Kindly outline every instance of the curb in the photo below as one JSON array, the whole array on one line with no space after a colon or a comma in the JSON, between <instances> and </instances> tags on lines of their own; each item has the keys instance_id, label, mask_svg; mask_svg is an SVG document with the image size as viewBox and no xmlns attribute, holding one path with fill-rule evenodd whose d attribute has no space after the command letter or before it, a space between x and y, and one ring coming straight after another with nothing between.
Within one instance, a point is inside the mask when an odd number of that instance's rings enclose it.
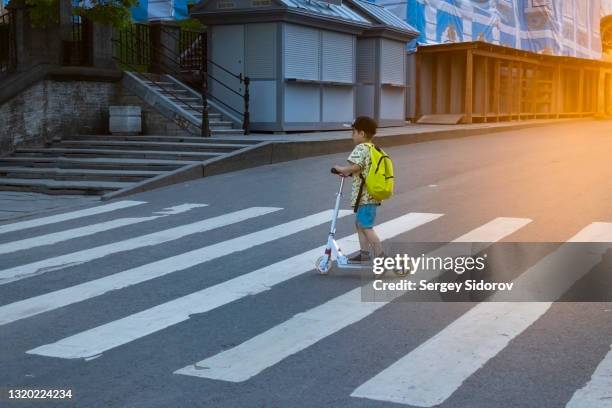
<instances>
[{"instance_id":1,"label":"curb","mask_svg":"<svg viewBox=\"0 0 612 408\"><path fill-rule=\"evenodd\" d=\"M100 200L105 201L137 193L144 192L178 183L240 170L316 156L346 152L352 150L353 144L352 139L333 139L329 140L297 141L265 141L236 151L229 154L204 161L200 164L190 165L136 184L127 188L103 195ZM412 144L433 141L454 139L472 136L541 127L559 124L594 120L590 118L577 118L575 119L565 119L553 122L526 123L501 126L460 129L437 130L428 132L399 134L380 137L376 143L382 147L387 147Z\"/></svg>"}]
</instances>

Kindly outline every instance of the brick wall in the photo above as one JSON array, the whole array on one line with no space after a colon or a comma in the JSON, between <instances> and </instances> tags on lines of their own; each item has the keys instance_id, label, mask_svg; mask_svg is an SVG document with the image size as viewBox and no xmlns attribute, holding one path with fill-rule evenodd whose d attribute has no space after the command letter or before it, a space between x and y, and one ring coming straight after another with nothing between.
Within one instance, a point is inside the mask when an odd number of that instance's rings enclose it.
<instances>
[{"instance_id":1,"label":"brick wall","mask_svg":"<svg viewBox=\"0 0 612 408\"><path fill-rule=\"evenodd\" d=\"M101 133L107 133L108 127L108 106L114 103L120 96L121 90L120 83L81 81L61 81L45 80L39 82L0 106L0 154L8 154L17 146L41 146L55 137L60 137L64 135L80 133L84 134Z\"/></svg>"},{"instance_id":2,"label":"brick wall","mask_svg":"<svg viewBox=\"0 0 612 408\"><path fill-rule=\"evenodd\" d=\"M140 105L143 113L143 134L187 135L184 131L169 120L163 117L138 97L123 89L120 82L42 80L0 106L0 155L10 154L17 147L40 147L54 138L75 134L108 134L108 105Z\"/></svg>"}]
</instances>

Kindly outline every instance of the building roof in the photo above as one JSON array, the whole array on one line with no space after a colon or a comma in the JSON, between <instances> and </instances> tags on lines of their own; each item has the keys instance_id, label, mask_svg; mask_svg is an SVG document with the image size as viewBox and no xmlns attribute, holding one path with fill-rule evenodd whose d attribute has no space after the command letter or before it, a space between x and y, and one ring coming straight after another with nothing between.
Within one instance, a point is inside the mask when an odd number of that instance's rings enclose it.
<instances>
[{"instance_id":1,"label":"building roof","mask_svg":"<svg viewBox=\"0 0 612 408\"><path fill-rule=\"evenodd\" d=\"M357 13L345 4L340 5L332 4L327 2L314 0L278 0L283 4L290 8L304 11L315 14L323 15L329 17L333 17L357 23L368 24L370 23L365 17Z\"/></svg>"},{"instance_id":2,"label":"building roof","mask_svg":"<svg viewBox=\"0 0 612 408\"><path fill-rule=\"evenodd\" d=\"M403 31L407 31L418 35L418 31L402 19L382 6L365 0L352 0L351 3L377 21L380 25L384 25Z\"/></svg>"},{"instance_id":3,"label":"building roof","mask_svg":"<svg viewBox=\"0 0 612 408\"><path fill-rule=\"evenodd\" d=\"M351 30L372 35L381 35L398 40L405 41L418 36L418 32L408 24L388 10L381 6L362 0L346 0L335 2L320 0L267 0L265 6L254 1L240 0L204 0L191 10L191 15L196 16L207 24L224 24L235 23L239 21L251 21L292 18L294 22L298 21L303 24L317 24L332 28L328 23L351 27Z\"/></svg>"}]
</instances>

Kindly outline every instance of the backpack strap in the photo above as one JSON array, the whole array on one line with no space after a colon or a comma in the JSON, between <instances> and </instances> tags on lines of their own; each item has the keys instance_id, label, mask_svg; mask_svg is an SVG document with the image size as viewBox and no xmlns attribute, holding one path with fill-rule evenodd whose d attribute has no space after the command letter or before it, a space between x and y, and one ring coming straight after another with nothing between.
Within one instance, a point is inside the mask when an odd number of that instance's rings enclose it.
<instances>
[{"instance_id":1,"label":"backpack strap","mask_svg":"<svg viewBox=\"0 0 612 408\"><path fill-rule=\"evenodd\" d=\"M358 209L359 204L362 196L363 190L363 188L365 184L365 180L360 171L359 176L361 180L360 186L357 197L355 202L354 209L354 213L356 213Z\"/></svg>"},{"instance_id":2,"label":"backpack strap","mask_svg":"<svg viewBox=\"0 0 612 408\"><path fill-rule=\"evenodd\" d=\"M361 180L360 188L359 189L355 204L353 210L354 208L354 213L356 213L363 193L363 189L365 184L365 180L361 172L359 172L359 176ZM370 148L369 149L376 146L373 143L369 142L362 143ZM369 164L372 165L372 163Z\"/></svg>"}]
</instances>

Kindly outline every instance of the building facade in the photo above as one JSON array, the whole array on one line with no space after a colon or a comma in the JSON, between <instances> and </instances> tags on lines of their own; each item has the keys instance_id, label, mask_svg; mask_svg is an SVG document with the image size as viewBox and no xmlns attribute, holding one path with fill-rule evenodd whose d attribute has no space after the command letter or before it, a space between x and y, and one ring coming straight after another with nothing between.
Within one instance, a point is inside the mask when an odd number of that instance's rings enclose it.
<instances>
[{"instance_id":1,"label":"building facade","mask_svg":"<svg viewBox=\"0 0 612 408\"><path fill-rule=\"evenodd\" d=\"M249 94L253 103L250 110L250 123L252 131L300 131L341 129L357 116L366 114L375 118L381 126L403 125L405 121L406 44L419 34L403 21L382 7L359 0L346 0L338 4L320 1L298 0L208 0L193 8L192 15L207 25L210 105L229 115L243 112L242 96L247 87L240 80L240 73L250 79Z\"/></svg>"},{"instance_id":2,"label":"building facade","mask_svg":"<svg viewBox=\"0 0 612 408\"><path fill-rule=\"evenodd\" d=\"M377 2L405 20L420 32L418 39L412 44L413 48L418 45L481 41L537 53L596 59L601 58L600 22L603 15L607 15L612 11L610 0L402 0L382 0Z\"/></svg>"}]
</instances>

